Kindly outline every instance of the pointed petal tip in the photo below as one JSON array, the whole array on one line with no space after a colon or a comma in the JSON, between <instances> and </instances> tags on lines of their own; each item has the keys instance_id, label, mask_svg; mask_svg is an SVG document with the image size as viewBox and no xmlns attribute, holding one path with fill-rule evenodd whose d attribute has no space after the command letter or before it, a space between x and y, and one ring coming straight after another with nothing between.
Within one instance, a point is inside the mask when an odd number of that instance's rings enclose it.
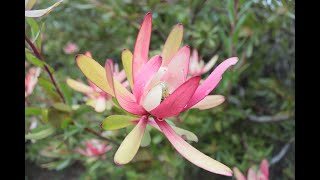
<instances>
[{"instance_id":1,"label":"pointed petal tip","mask_svg":"<svg viewBox=\"0 0 320 180\"><path fill-rule=\"evenodd\" d=\"M144 19L144 20L148 18L150 18L152 21L152 13L153 12L149 11L145 14Z\"/></svg>"},{"instance_id":2,"label":"pointed petal tip","mask_svg":"<svg viewBox=\"0 0 320 180\"><path fill-rule=\"evenodd\" d=\"M124 165L114 160L114 164L117 166L121 166Z\"/></svg>"},{"instance_id":3,"label":"pointed petal tip","mask_svg":"<svg viewBox=\"0 0 320 180\"><path fill-rule=\"evenodd\" d=\"M177 29L178 28L181 28L183 31L183 27L184 28L182 23L180 23L176 24Z\"/></svg>"},{"instance_id":4,"label":"pointed petal tip","mask_svg":"<svg viewBox=\"0 0 320 180\"><path fill-rule=\"evenodd\" d=\"M226 171L224 175L229 176L233 176L233 171L232 173L231 169L230 169L226 170Z\"/></svg>"},{"instance_id":5,"label":"pointed petal tip","mask_svg":"<svg viewBox=\"0 0 320 180\"><path fill-rule=\"evenodd\" d=\"M77 54L75 57L76 61L77 59L80 55L83 55L81 54Z\"/></svg>"},{"instance_id":6,"label":"pointed petal tip","mask_svg":"<svg viewBox=\"0 0 320 180\"><path fill-rule=\"evenodd\" d=\"M216 171L217 172L210 171L213 173L214 173L226 176L233 176L233 171L228 167L226 165L224 170Z\"/></svg>"},{"instance_id":7,"label":"pointed petal tip","mask_svg":"<svg viewBox=\"0 0 320 180\"><path fill-rule=\"evenodd\" d=\"M226 59L229 60L232 65L236 64L239 60L239 58L237 57L233 57Z\"/></svg>"},{"instance_id":8,"label":"pointed petal tip","mask_svg":"<svg viewBox=\"0 0 320 180\"><path fill-rule=\"evenodd\" d=\"M83 56L83 54L78 54L75 56L75 60L78 65L79 58L82 56Z\"/></svg>"},{"instance_id":9,"label":"pointed petal tip","mask_svg":"<svg viewBox=\"0 0 320 180\"><path fill-rule=\"evenodd\" d=\"M156 122L160 128L163 133L177 151L179 153L185 158L192 163L197 166L203 169L213 173L222 175L227 176L232 176L233 174L232 170L227 166L215 160L196 149L188 143L175 133L173 129L168 125L166 121L160 121L156 120Z\"/></svg>"}]
</instances>

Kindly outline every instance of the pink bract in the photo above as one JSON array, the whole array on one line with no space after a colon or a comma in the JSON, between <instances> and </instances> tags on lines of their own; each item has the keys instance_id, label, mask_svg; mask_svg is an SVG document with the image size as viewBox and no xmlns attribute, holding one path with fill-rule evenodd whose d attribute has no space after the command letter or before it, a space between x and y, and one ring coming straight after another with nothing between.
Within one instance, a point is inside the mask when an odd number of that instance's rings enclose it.
<instances>
[{"instance_id":1,"label":"pink bract","mask_svg":"<svg viewBox=\"0 0 320 180\"><path fill-rule=\"evenodd\" d=\"M269 168L268 161L265 159L263 159L260 164L260 167L258 171L256 172L255 173L254 167L249 168L247 176L247 178L244 176L236 166L233 170L235 175L236 180L269 180Z\"/></svg>"},{"instance_id":2,"label":"pink bract","mask_svg":"<svg viewBox=\"0 0 320 180\"><path fill-rule=\"evenodd\" d=\"M85 149L77 148L76 149L77 152L85 156L90 157L95 157L102 156L109 151L112 147L111 145L107 145L107 143L104 143L96 139L90 139L85 142Z\"/></svg>"},{"instance_id":3,"label":"pink bract","mask_svg":"<svg viewBox=\"0 0 320 180\"><path fill-rule=\"evenodd\" d=\"M30 96L33 91L38 81L38 78L40 74L41 70L41 68L37 68L33 67L31 68L30 68L26 75L25 82L25 97Z\"/></svg>"}]
</instances>

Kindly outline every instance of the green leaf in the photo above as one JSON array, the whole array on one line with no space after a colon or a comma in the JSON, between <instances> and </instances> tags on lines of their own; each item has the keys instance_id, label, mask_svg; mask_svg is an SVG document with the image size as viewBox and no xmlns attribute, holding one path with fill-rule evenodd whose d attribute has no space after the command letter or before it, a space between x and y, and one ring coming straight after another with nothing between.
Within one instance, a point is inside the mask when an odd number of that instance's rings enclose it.
<instances>
[{"instance_id":1,"label":"green leaf","mask_svg":"<svg viewBox=\"0 0 320 180\"><path fill-rule=\"evenodd\" d=\"M239 10L238 16L242 16L243 14L247 13L249 8L251 8L251 5L255 2L253 1L246 1L244 5L239 6L240 8L240 12Z\"/></svg>"},{"instance_id":2,"label":"green leaf","mask_svg":"<svg viewBox=\"0 0 320 180\"><path fill-rule=\"evenodd\" d=\"M248 14L245 14L241 16L237 22L237 25L236 23L234 34L238 35L241 28L248 16Z\"/></svg>"},{"instance_id":3,"label":"green leaf","mask_svg":"<svg viewBox=\"0 0 320 180\"><path fill-rule=\"evenodd\" d=\"M151 137L148 129L146 128L143 136L142 139L140 146L143 147L144 147L148 146L151 142Z\"/></svg>"},{"instance_id":4,"label":"green leaf","mask_svg":"<svg viewBox=\"0 0 320 180\"><path fill-rule=\"evenodd\" d=\"M39 67L43 68L45 64L45 63L36 57L31 53L30 52L26 52L26 57L27 61L36 66Z\"/></svg>"},{"instance_id":5,"label":"green leaf","mask_svg":"<svg viewBox=\"0 0 320 180\"><path fill-rule=\"evenodd\" d=\"M72 108L69 106L63 103L59 103L61 102L53 104L53 107L58 110L71 113L72 112Z\"/></svg>"},{"instance_id":6,"label":"green leaf","mask_svg":"<svg viewBox=\"0 0 320 180\"><path fill-rule=\"evenodd\" d=\"M59 86L62 93L65 98L67 104L72 104L72 91L65 82L60 82Z\"/></svg>"},{"instance_id":7,"label":"green leaf","mask_svg":"<svg viewBox=\"0 0 320 180\"><path fill-rule=\"evenodd\" d=\"M26 107L25 110L25 115L41 115L42 113L42 109L37 107Z\"/></svg>"},{"instance_id":8,"label":"green leaf","mask_svg":"<svg viewBox=\"0 0 320 180\"><path fill-rule=\"evenodd\" d=\"M187 130L173 126L171 126L176 133L180 136L184 138L183 139L191 141L198 142L198 140L197 136L193 133Z\"/></svg>"},{"instance_id":9,"label":"green leaf","mask_svg":"<svg viewBox=\"0 0 320 180\"><path fill-rule=\"evenodd\" d=\"M25 17L40 17L48 14L49 13L63 1L64 0L61 0L57 2L51 6L45 9L33 10L26 10L25 13Z\"/></svg>"},{"instance_id":10,"label":"green leaf","mask_svg":"<svg viewBox=\"0 0 320 180\"><path fill-rule=\"evenodd\" d=\"M38 67L44 68L45 64L46 65L51 73L55 72L54 71L54 69L46 63L43 61L42 61L36 57L29 51L25 51L26 55L26 57L27 61L34 65Z\"/></svg>"},{"instance_id":11,"label":"green leaf","mask_svg":"<svg viewBox=\"0 0 320 180\"><path fill-rule=\"evenodd\" d=\"M121 57L123 66L131 89L133 89L133 85L132 72L132 60L133 56L131 52L128 50L126 49L122 51L122 53Z\"/></svg>"},{"instance_id":12,"label":"green leaf","mask_svg":"<svg viewBox=\"0 0 320 180\"><path fill-rule=\"evenodd\" d=\"M38 80L39 87L40 85L49 97L50 96L54 101L59 101L57 102L61 101L61 100L59 96L51 82L43 78L39 77Z\"/></svg>"},{"instance_id":13,"label":"green leaf","mask_svg":"<svg viewBox=\"0 0 320 180\"><path fill-rule=\"evenodd\" d=\"M36 21L32 18L26 18L26 20L29 25L31 29L31 33L33 34L31 34L33 41L31 42L34 42L34 39L40 30L38 25Z\"/></svg>"},{"instance_id":14,"label":"green leaf","mask_svg":"<svg viewBox=\"0 0 320 180\"><path fill-rule=\"evenodd\" d=\"M61 128L64 129L70 124L72 123L70 122L74 121L70 118L67 118L63 120L61 124Z\"/></svg>"},{"instance_id":15,"label":"green leaf","mask_svg":"<svg viewBox=\"0 0 320 180\"><path fill-rule=\"evenodd\" d=\"M107 79L105 68L98 63L98 62L91 58L87 56L81 54L76 56L76 61L77 65L85 76L97 86L102 90L108 93L109 94L114 96L114 93L112 88ZM120 83L118 81L115 81L115 83L114 87L116 88L118 86L116 82Z\"/></svg>"},{"instance_id":16,"label":"green leaf","mask_svg":"<svg viewBox=\"0 0 320 180\"><path fill-rule=\"evenodd\" d=\"M139 119L136 117L121 115L112 115L108 117L102 122L102 128L105 130L114 130L126 127L134 124L134 122L132 121Z\"/></svg>"},{"instance_id":17,"label":"green leaf","mask_svg":"<svg viewBox=\"0 0 320 180\"><path fill-rule=\"evenodd\" d=\"M183 26L182 24L179 24L175 25L168 36L168 37L163 47L162 54L161 54L163 58L162 64L163 66L167 66L172 58L177 52L178 51L182 41L183 37Z\"/></svg>"},{"instance_id":18,"label":"green leaf","mask_svg":"<svg viewBox=\"0 0 320 180\"><path fill-rule=\"evenodd\" d=\"M92 112L92 107L87 105L82 105L74 111L74 117L83 115L84 114L90 112Z\"/></svg>"},{"instance_id":19,"label":"green leaf","mask_svg":"<svg viewBox=\"0 0 320 180\"><path fill-rule=\"evenodd\" d=\"M45 123L49 122L48 121L48 109L42 109L41 116L42 114L42 121Z\"/></svg>"},{"instance_id":20,"label":"green leaf","mask_svg":"<svg viewBox=\"0 0 320 180\"><path fill-rule=\"evenodd\" d=\"M26 18L27 21L31 29L31 33L32 41L35 45L38 50L41 51L41 31L44 27L44 22L41 26L41 30L39 27L38 23L32 18Z\"/></svg>"},{"instance_id":21,"label":"green leaf","mask_svg":"<svg viewBox=\"0 0 320 180\"><path fill-rule=\"evenodd\" d=\"M26 135L25 136L26 139L30 139L35 140L43 139L51 135L55 132L55 130L52 126L48 125L44 125L46 126L41 126L34 129L29 133Z\"/></svg>"},{"instance_id":22,"label":"green leaf","mask_svg":"<svg viewBox=\"0 0 320 180\"><path fill-rule=\"evenodd\" d=\"M52 107L50 109L49 107L48 114L48 122L52 125L57 128L62 128L66 126L63 124L67 123L63 121L68 121L70 120L67 120L71 118L71 114L64 111L58 110Z\"/></svg>"},{"instance_id":23,"label":"green leaf","mask_svg":"<svg viewBox=\"0 0 320 180\"><path fill-rule=\"evenodd\" d=\"M28 10L32 9L32 8L36 2L38 0L25 0L25 9Z\"/></svg>"},{"instance_id":24,"label":"green leaf","mask_svg":"<svg viewBox=\"0 0 320 180\"><path fill-rule=\"evenodd\" d=\"M234 0L228 0L227 3L227 8L228 16L230 23L234 22L235 13L234 4Z\"/></svg>"}]
</instances>

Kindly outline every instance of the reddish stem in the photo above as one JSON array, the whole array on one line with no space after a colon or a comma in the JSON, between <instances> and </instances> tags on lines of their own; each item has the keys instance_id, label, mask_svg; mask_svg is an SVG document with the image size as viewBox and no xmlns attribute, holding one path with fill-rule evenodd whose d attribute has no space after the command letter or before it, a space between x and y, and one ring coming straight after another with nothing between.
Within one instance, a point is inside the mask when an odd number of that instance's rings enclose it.
<instances>
[{"instance_id":1,"label":"reddish stem","mask_svg":"<svg viewBox=\"0 0 320 180\"><path fill-rule=\"evenodd\" d=\"M65 99L57 84L53 75L50 71L48 66L45 64L44 63L44 68L45 70L48 74L50 78L50 79L54 86L57 92L64 103L66 103ZM32 42L26 35L25 38L25 39L33 51L33 52L37 58L44 62L45 62L40 52L39 51Z\"/></svg>"}]
</instances>

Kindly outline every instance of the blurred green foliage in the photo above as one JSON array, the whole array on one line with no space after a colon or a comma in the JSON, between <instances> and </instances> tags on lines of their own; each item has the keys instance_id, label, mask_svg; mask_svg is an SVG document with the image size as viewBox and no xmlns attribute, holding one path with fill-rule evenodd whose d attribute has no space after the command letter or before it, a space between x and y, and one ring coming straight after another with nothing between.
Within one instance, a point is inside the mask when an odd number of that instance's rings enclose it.
<instances>
[{"instance_id":1,"label":"blurred green foliage","mask_svg":"<svg viewBox=\"0 0 320 180\"><path fill-rule=\"evenodd\" d=\"M181 122L175 123L180 127L192 131L198 136L200 142L191 144L201 151L232 168L236 166L243 172L253 165L258 165L264 157L270 162L270 179L295 179L294 139L295 135L295 20L294 1L259 0L249 1L242 0L238 2L233 0L219 1L188 0L183 2L172 0L165 1L161 0L140 1L128 0L119 1L93 0L65 0L51 14L36 20L37 25L31 20L26 20L26 36L31 37L37 36L36 31L41 28L42 42L36 41L37 47L41 47L42 53L47 64L54 69L54 74L67 100L67 104L74 109L72 115L68 114L67 122L74 121L69 126L64 124L63 128L59 128L48 137L38 140L26 140L26 158L44 168L58 171L68 167L77 162L81 162L85 168L80 178L85 179L232 179L207 172L188 162L177 153L163 135L156 130L151 129L151 145L140 149L133 162L121 167L114 165L113 158L117 145L105 155L105 160L90 161L85 157L72 151L84 140L94 136L84 132L85 126L100 130L100 124L111 112L95 113L91 107L83 106L74 111L78 105L84 105L83 94L71 90L65 83L67 77L87 81L75 64L75 54L66 54L63 49L69 41L78 45L80 54L90 50L94 59L103 65L106 58L111 58L120 64L121 50L126 48L132 51L137 33L145 13L149 11L153 13L152 36L149 56L160 53L167 36L175 24L180 23L184 24L184 37L183 44L197 49L204 60L208 61L213 55L219 54L218 63L231 56L239 56L240 62L224 74L223 79L213 93L224 95L227 101L215 109L201 111L191 110L180 115ZM30 132L29 127L32 120L45 125L50 118L50 114L60 112L56 109L52 112L54 99L59 99L48 83L49 77L43 72L34 93L28 99L29 106L26 110L26 133ZM106 131L107 136L120 143L125 136L126 129L118 131ZM290 142L290 147L281 159L274 159L284 146ZM54 1L38 1L34 9L50 6ZM33 57L35 66L40 63ZM64 115L60 120L66 120ZM113 108L114 112L120 111Z\"/></svg>"}]
</instances>

